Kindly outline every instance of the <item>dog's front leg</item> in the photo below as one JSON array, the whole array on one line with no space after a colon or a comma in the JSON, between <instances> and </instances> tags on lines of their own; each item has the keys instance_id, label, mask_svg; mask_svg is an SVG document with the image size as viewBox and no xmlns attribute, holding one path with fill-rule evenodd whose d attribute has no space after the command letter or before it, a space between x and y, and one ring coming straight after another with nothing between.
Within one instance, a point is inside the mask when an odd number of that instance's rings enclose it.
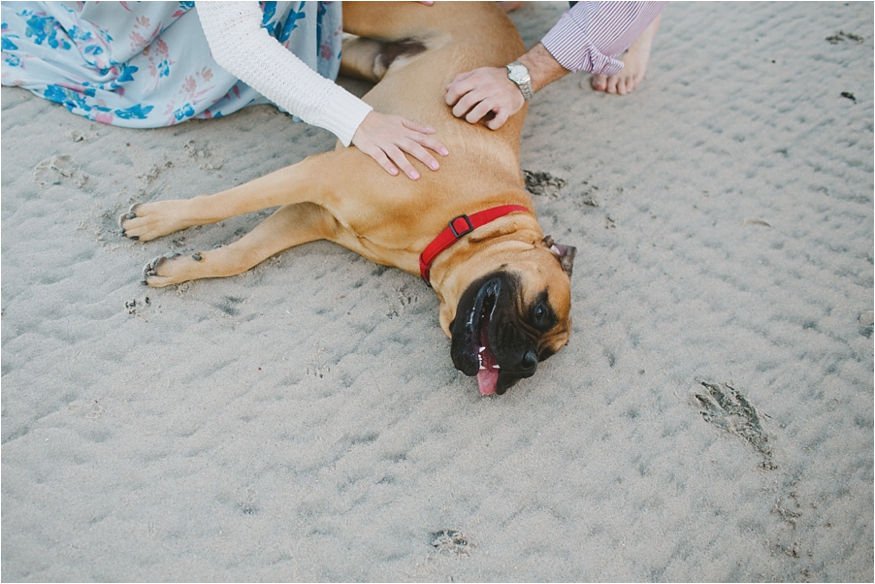
<instances>
[{"instance_id":1,"label":"dog's front leg","mask_svg":"<svg viewBox=\"0 0 875 584\"><path fill-rule=\"evenodd\" d=\"M294 165L286 167L244 184L212 195L203 195L188 199L159 201L134 205L128 213L122 215L119 220L123 235L134 240L148 241L191 226L212 224L239 215L288 204L311 201L319 201L326 182L323 177L326 164L325 157L334 156L334 153L322 153L308 158Z\"/></svg>"},{"instance_id":2,"label":"dog's front leg","mask_svg":"<svg viewBox=\"0 0 875 584\"><path fill-rule=\"evenodd\" d=\"M335 239L337 225L332 215L321 207L310 202L283 206L260 224L252 231L234 243L213 250L200 252L189 255L170 254L156 258L144 268L144 282L150 286L160 287L196 279L222 277L240 274L284 249L319 239Z\"/></svg>"}]
</instances>

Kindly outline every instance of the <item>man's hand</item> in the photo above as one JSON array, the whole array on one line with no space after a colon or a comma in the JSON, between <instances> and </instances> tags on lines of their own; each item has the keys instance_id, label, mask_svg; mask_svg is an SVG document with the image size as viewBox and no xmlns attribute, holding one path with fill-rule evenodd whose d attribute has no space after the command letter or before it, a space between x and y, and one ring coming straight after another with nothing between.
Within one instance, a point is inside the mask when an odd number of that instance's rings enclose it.
<instances>
[{"instance_id":1,"label":"man's hand","mask_svg":"<svg viewBox=\"0 0 875 584\"><path fill-rule=\"evenodd\" d=\"M439 162L425 149L427 148L444 156L449 155L446 147L430 135L436 131L396 115L383 114L372 110L365 118L353 136L352 144L373 158L388 172L394 176L398 174L398 167L413 181L421 177L407 159L405 153L410 154L434 171L439 170Z\"/></svg>"},{"instance_id":2,"label":"man's hand","mask_svg":"<svg viewBox=\"0 0 875 584\"><path fill-rule=\"evenodd\" d=\"M522 107L525 100L519 87L507 77L507 68L486 67L457 75L446 88L445 102L451 107L454 115L471 123L477 123L491 112L495 114L494 118L485 122L486 126L494 131L500 128L510 116L518 112ZM517 60L528 68L533 93L570 72L557 61L542 44L538 43L529 51Z\"/></svg>"},{"instance_id":3,"label":"man's hand","mask_svg":"<svg viewBox=\"0 0 875 584\"><path fill-rule=\"evenodd\" d=\"M477 123L489 113L494 113L494 117L484 123L491 130L498 130L509 118L524 106L525 100L518 86L508 79L506 68L485 67L457 75L446 88L445 102L452 107L452 112L456 117L463 118L470 123Z\"/></svg>"}]
</instances>

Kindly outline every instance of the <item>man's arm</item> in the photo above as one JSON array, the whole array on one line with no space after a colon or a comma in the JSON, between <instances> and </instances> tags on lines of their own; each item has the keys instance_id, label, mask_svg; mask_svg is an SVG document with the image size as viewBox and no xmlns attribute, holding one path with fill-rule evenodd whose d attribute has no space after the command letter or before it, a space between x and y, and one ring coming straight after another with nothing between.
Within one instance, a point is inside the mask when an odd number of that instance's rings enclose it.
<instances>
[{"instance_id":1,"label":"man's arm","mask_svg":"<svg viewBox=\"0 0 875 584\"><path fill-rule=\"evenodd\" d=\"M541 41L517 60L528 68L533 93L572 71L584 70L594 74L612 75L623 68L623 63L612 57L623 52L659 14L666 2L578 2ZM519 87L507 77L507 68L485 67L458 75L446 88L445 102L452 107L453 114L471 123L477 123L492 111L494 118L485 122L486 126L494 130L500 128L509 117L520 110L525 100Z\"/></svg>"}]
</instances>

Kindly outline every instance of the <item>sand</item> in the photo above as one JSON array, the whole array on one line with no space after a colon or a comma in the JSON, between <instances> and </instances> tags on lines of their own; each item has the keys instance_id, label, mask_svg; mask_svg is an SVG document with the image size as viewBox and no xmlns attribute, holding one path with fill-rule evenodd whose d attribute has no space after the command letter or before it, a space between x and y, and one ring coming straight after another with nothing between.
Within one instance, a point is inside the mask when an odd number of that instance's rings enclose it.
<instances>
[{"instance_id":1,"label":"sand","mask_svg":"<svg viewBox=\"0 0 875 584\"><path fill-rule=\"evenodd\" d=\"M644 85L626 98L594 93L586 75L570 75L535 95L523 133L521 166L541 178L534 201L545 231L578 249L573 282L573 334L569 345L503 397L480 397L475 382L452 368L448 340L438 327L436 298L418 277L371 263L331 243L319 242L284 252L241 276L152 290L140 284L142 265L166 251L191 252L231 241L257 224L264 212L186 231L144 244L120 238L115 220L134 202L193 196L228 188L333 147L334 138L263 105L223 119L149 131L120 129L89 122L17 88L2 88L2 577L4 581L393 581L873 581L873 5L869 3L673 3L666 8ZM530 2L512 14L528 47L538 41L567 5ZM367 86L340 81L361 94Z\"/></svg>"}]
</instances>

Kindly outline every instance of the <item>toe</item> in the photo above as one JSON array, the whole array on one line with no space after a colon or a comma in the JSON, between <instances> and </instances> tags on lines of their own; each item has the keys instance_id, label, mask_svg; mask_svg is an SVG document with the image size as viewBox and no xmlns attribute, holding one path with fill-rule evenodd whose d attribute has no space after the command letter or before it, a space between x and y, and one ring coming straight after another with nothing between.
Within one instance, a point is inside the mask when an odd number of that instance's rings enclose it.
<instances>
[{"instance_id":1,"label":"toe","mask_svg":"<svg viewBox=\"0 0 875 584\"><path fill-rule=\"evenodd\" d=\"M129 222L137 218L135 210L140 204L135 204L130 208L128 212L119 216L118 223L121 230L121 235L136 241L140 237L128 234L128 229L132 227Z\"/></svg>"},{"instance_id":2,"label":"toe","mask_svg":"<svg viewBox=\"0 0 875 584\"><path fill-rule=\"evenodd\" d=\"M144 267L144 275L158 275L158 270L164 262L168 261L180 256L181 254L174 252L171 252L154 258Z\"/></svg>"},{"instance_id":3,"label":"toe","mask_svg":"<svg viewBox=\"0 0 875 584\"><path fill-rule=\"evenodd\" d=\"M121 215L119 219L120 225L126 220L128 220L136 218L136 210L138 206L139 208L139 203L133 205L129 208L128 212Z\"/></svg>"},{"instance_id":4,"label":"toe","mask_svg":"<svg viewBox=\"0 0 875 584\"><path fill-rule=\"evenodd\" d=\"M126 222L132 219L136 218L136 213L129 212L119 216L118 222L120 227L124 228Z\"/></svg>"},{"instance_id":5,"label":"toe","mask_svg":"<svg viewBox=\"0 0 875 584\"><path fill-rule=\"evenodd\" d=\"M182 255L175 252L171 252L160 256L159 256L150 261L143 269L143 283L150 286L155 287L165 286L176 282L169 278L162 272L162 268L166 262L170 261Z\"/></svg>"},{"instance_id":6,"label":"toe","mask_svg":"<svg viewBox=\"0 0 875 584\"><path fill-rule=\"evenodd\" d=\"M608 79L607 84L606 91L611 94L616 94L617 90L617 81L616 77L612 77Z\"/></svg>"},{"instance_id":7,"label":"toe","mask_svg":"<svg viewBox=\"0 0 875 584\"><path fill-rule=\"evenodd\" d=\"M158 257L154 258L143 268L143 272L144 278L148 278L150 276L155 276L157 267L163 258L163 255Z\"/></svg>"}]
</instances>

